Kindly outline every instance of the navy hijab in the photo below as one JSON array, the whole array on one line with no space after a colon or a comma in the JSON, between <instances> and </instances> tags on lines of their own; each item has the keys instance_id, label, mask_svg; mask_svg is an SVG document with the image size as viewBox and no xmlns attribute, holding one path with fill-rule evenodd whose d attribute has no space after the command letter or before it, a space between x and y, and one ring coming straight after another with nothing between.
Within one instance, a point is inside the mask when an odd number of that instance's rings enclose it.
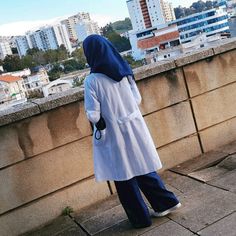
<instances>
[{"instance_id":1,"label":"navy hijab","mask_svg":"<svg viewBox=\"0 0 236 236\"><path fill-rule=\"evenodd\" d=\"M91 73L102 73L106 75L112 79L118 82L122 80L122 78L129 75L133 77L133 73L131 68L127 62L123 59L119 53L111 43L110 41L99 35L90 35L84 40L83 45L84 53L86 57L88 63L91 69Z\"/></svg>"}]
</instances>

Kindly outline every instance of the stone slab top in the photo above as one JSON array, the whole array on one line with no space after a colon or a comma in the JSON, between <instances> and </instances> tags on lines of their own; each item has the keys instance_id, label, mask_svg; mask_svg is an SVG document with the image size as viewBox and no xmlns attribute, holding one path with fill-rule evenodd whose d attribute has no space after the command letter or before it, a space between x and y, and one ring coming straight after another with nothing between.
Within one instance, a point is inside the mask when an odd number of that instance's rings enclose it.
<instances>
[{"instance_id":1,"label":"stone slab top","mask_svg":"<svg viewBox=\"0 0 236 236\"><path fill-rule=\"evenodd\" d=\"M74 88L64 92L50 96L45 98L30 100L28 102L0 111L0 127L10 124L14 122L22 120L30 117L56 108L65 105L75 102L82 101L84 94L82 90L78 88ZM196 50L190 53L182 55L178 57L163 61L140 67L134 70L135 77L137 81L145 79L156 75L165 72L202 60L204 60L212 57L215 55L221 54L236 49L236 38L232 38L230 39L226 39L199 50Z\"/></svg>"}]
</instances>

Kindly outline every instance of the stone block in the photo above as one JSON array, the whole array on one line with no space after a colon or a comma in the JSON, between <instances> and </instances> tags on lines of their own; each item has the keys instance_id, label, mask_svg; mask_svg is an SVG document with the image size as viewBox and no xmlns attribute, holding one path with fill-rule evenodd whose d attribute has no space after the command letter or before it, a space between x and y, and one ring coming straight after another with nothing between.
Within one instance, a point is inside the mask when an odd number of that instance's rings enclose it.
<instances>
[{"instance_id":1,"label":"stone block","mask_svg":"<svg viewBox=\"0 0 236 236\"><path fill-rule=\"evenodd\" d=\"M151 77L144 80L138 82L138 86L142 97L142 101L140 107L143 115L156 111L163 108L180 102L187 99L188 97L183 77L183 72L179 69L173 70L157 75Z\"/></svg>"},{"instance_id":2,"label":"stone block","mask_svg":"<svg viewBox=\"0 0 236 236\"><path fill-rule=\"evenodd\" d=\"M218 89L210 92L206 94L201 95L192 99L192 102L195 116L197 123L198 129L201 130L211 126L215 125L228 119L232 118L236 116L236 104L235 100L236 94L236 83L234 83Z\"/></svg>"},{"instance_id":3,"label":"stone block","mask_svg":"<svg viewBox=\"0 0 236 236\"><path fill-rule=\"evenodd\" d=\"M236 128L235 130L236 124L236 118L234 118L229 120L212 127L209 128L200 132L201 141L202 141L204 151L206 152L211 150L218 149L223 151L227 153L226 150L224 151L221 146L225 145L236 140ZM233 151L233 147L231 147L232 149Z\"/></svg>"},{"instance_id":4,"label":"stone block","mask_svg":"<svg viewBox=\"0 0 236 236\"><path fill-rule=\"evenodd\" d=\"M67 91L55 94L48 97L37 99L33 100L33 102L39 106L41 112L43 112L51 110L56 108L62 106L75 102L82 101L84 97L84 91L79 88L72 88L74 89L67 90Z\"/></svg>"},{"instance_id":5,"label":"stone block","mask_svg":"<svg viewBox=\"0 0 236 236\"><path fill-rule=\"evenodd\" d=\"M153 222L151 226L146 228L136 229L132 227L128 220L123 221L108 229L101 232L95 235L98 236L137 236L142 235L146 232L147 232L160 225L164 224L164 223L169 221L169 219L164 217L157 219L153 219Z\"/></svg>"},{"instance_id":6,"label":"stone block","mask_svg":"<svg viewBox=\"0 0 236 236\"><path fill-rule=\"evenodd\" d=\"M220 163L219 162L218 167L223 168L230 171L236 169L236 153L235 155L231 155L225 159Z\"/></svg>"},{"instance_id":7,"label":"stone block","mask_svg":"<svg viewBox=\"0 0 236 236\"><path fill-rule=\"evenodd\" d=\"M193 172L187 175L195 179L203 182L207 182L216 178L223 175L228 172L226 169L218 167L219 166L213 166L215 167L210 167L205 169Z\"/></svg>"},{"instance_id":8,"label":"stone block","mask_svg":"<svg viewBox=\"0 0 236 236\"><path fill-rule=\"evenodd\" d=\"M182 195L180 195L180 200L182 204L182 208L175 212L175 214L170 214L169 217L177 223L195 233L218 221L228 215L232 213L236 210L236 201L235 194L214 187L208 186L210 185L201 184L201 186L192 191Z\"/></svg>"},{"instance_id":9,"label":"stone block","mask_svg":"<svg viewBox=\"0 0 236 236\"><path fill-rule=\"evenodd\" d=\"M235 236L236 228L236 223L235 225L236 219L236 213L233 213L217 222L207 227L198 233L198 235L204 236L208 236L212 235L217 236Z\"/></svg>"},{"instance_id":10,"label":"stone block","mask_svg":"<svg viewBox=\"0 0 236 236\"><path fill-rule=\"evenodd\" d=\"M10 125L8 125L6 126L0 127L0 157L1 155L0 162L0 168L2 168L8 165L10 165L19 161L24 160L25 156L18 138L19 134L18 130L17 130Z\"/></svg>"},{"instance_id":11,"label":"stone block","mask_svg":"<svg viewBox=\"0 0 236 236\"><path fill-rule=\"evenodd\" d=\"M91 235L94 235L115 225L127 219L126 213L121 205L119 205L115 207L104 212L100 212L102 213L89 219L88 220L81 223L82 227Z\"/></svg>"},{"instance_id":12,"label":"stone block","mask_svg":"<svg viewBox=\"0 0 236 236\"><path fill-rule=\"evenodd\" d=\"M74 222L69 216L61 216L51 222L47 225L43 227L38 229L31 232L26 233L20 236L42 236L63 235L67 236L71 235L86 236L85 232L83 232L81 228L77 225Z\"/></svg>"},{"instance_id":13,"label":"stone block","mask_svg":"<svg viewBox=\"0 0 236 236\"><path fill-rule=\"evenodd\" d=\"M55 148L77 140L92 134L91 128L84 111L83 102L79 103L73 103L33 117L2 127L0 127L0 148L1 154L0 167L12 164L16 162L39 154L51 150Z\"/></svg>"},{"instance_id":14,"label":"stone block","mask_svg":"<svg viewBox=\"0 0 236 236\"><path fill-rule=\"evenodd\" d=\"M36 201L31 202L23 207L20 207L6 214L0 216L0 236L14 236L22 234L44 225L50 221L56 218L60 215L62 211L65 207L69 206L76 210L86 207L98 201L106 198L110 195L109 190L106 183L96 183L94 179L92 178L72 185L61 190L48 195Z\"/></svg>"},{"instance_id":15,"label":"stone block","mask_svg":"<svg viewBox=\"0 0 236 236\"><path fill-rule=\"evenodd\" d=\"M236 68L236 50L230 52L213 57L212 60L206 61L206 60L195 63L184 67L184 72L191 97L193 97L206 92L220 87L233 82L236 82L236 76L235 72Z\"/></svg>"},{"instance_id":16,"label":"stone block","mask_svg":"<svg viewBox=\"0 0 236 236\"><path fill-rule=\"evenodd\" d=\"M16 106L9 108L5 110L0 111L0 126L3 126L20 120L36 115L40 113L40 111L39 107L35 104L28 102L26 103L20 104Z\"/></svg>"},{"instance_id":17,"label":"stone block","mask_svg":"<svg viewBox=\"0 0 236 236\"><path fill-rule=\"evenodd\" d=\"M179 197L183 194L190 194L190 193L198 190L203 185L200 182L186 176L183 176L170 171L164 171L166 172L162 173L161 174L162 179L166 185L169 185L178 190L181 194L179 194ZM175 195L177 193L179 193L174 191Z\"/></svg>"},{"instance_id":18,"label":"stone block","mask_svg":"<svg viewBox=\"0 0 236 236\"><path fill-rule=\"evenodd\" d=\"M80 180L93 175L93 166L91 144L91 137L88 137L42 154L0 171L0 179L4 181L4 187L0 189L0 214L20 206L38 198L51 193L79 181Z\"/></svg>"},{"instance_id":19,"label":"stone block","mask_svg":"<svg viewBox=\"0 0 236 236\"><path fill-rule=\"evenodd\" d=\"M143 234L141 235L146 236L151 236L155 235L166 236L174 235L175 236L192 236L193 234L193 233L182 226L172 221L169 221L165 223L158 226Z\"/></svg>"},{"instance_id":20,"label":"stone block","mask_svg":"<svg viewBox=\"0 0 236 236\"><path fill-rule=\"evenodd\" d=\"M236 141L232 141L234 142L231 142L225 145L218 147L217 149L230 155L235 154L236 154Z\"/></svg>"},{"instance_id":21,"label":"stone block","mask_svg":"<svg viewBox=\"0 0 236 236\"><path fill-rule=\"evenodd\" d=\"M170 107L151 114L146 116L145 115L145 120L149 128L156 147L159 147L170 143L177 140L188 136L192 134L196 133L196 131L189 103L187 102L182 102L182 103Z\"/></svg>"},{"instance_id":22,"label":"stone block","mask_svg":"<svg viewBox=\"0 0 236 236\"><path fill-rule=\"evenodd\" d=\"M152 76L174 69L176 67L174 61L170 61L166 62L160 62L151 64L134 69L134 73L136 80L140 80L145 79Z\"/></svg>"},{"instance_id":23,"label":"stone block","mask_svg":"<svg viewBox=\"0 0 236 236\"><path fill-rule=\"evenodd\" d=\"M214 54L213 49L209 48L203 48L205 49L195 50L191 53L182 55L178 57L175 61L176 66L179 67L187 65L191 63L192 63L209 58L210 57L214 56Z\"/></svg>"},{"instance_id":24,"label":"stone block","mask_svg":"<svg viewBox=\"0 0 236 236\"><path fill-rule=\"evenodd\" d=\"M230 38L232 39L228 39L223 41L217 45L213 47L213 50L215 55L220 54L221 54L228 51L235 50L236 48L236 42L235 38Z\"/></svg>"},{"instance_id":25,"label":"stone block","mask_svg":"<svg viewBox=\"0 0 236 236\"><path fill-rule=\"evenodd\" d=\"M173 167L188 160L200 155L201 154L201 150L197 136L196 135L194 136L188 137L167 145L163 147L158 149L158 153L162 162L163 166L163 167L162 171Z\"/></svg>"},{"instance_id":26,"label":"stone block","mask_svg":"<svg viewBox=\"0 0 236 236\"><path fill-rule=\"evenodd\" d=\"M191 173L195 171L210 167L217 164L227 157L228 154L222 152L212 151L211 152L205 153L199 156L182 163L178 165L173 168L171 168L171 171L184 175L190 174Z\"/></svg>"},{"instance_id":27,"label":"stone block","mask_svg":"<svg viewBox=\"0 0 236 236\"><path fill-rule=\"evenodd\" d=\"M209 182L210 184L219 188L221 188L234 193L236 194L236 181L235 183L236 175L236 170L232 170L234 171L229 171L228 173L213 180Z\"/></svg>"}]
</instances>

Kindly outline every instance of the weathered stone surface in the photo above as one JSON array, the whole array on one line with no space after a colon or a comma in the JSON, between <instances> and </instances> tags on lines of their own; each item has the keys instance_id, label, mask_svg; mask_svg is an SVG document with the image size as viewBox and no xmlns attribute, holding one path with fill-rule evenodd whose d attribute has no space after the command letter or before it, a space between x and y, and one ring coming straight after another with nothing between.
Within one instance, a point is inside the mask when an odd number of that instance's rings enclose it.
<instances>
[{"instance_id":1,"label":"weathered stone surface","mask_svg":"<svg viewBox=\"0 0 236 236\"><path fill-rule=\"evenodd\" d=\"M180 192L183 193L187 194L196 190L197 189L201 188L202 185L203 184L198 181L192 179L188 177L177 174L170 171L165 171L165 172L161 174L161 176L165 184L172 186Z\"/></svg>"},{"instance_id":2,"label":"weathered stone surface","mask_svg":"<svg viewBox=\"0 0 236 236\"><path fill-rule=\"evenodd\" d=\"M21 145L19 142L19 135L20 135L18 130L9 125L7 126L0 127L0 157L0 168L2 168L8 165L10 165L19 161L24 160L25 156L23 151L22 150Z\"/></svg>"},{"instance_id":3,"label":"weathered stone surface","mask_svg":"<svg viewBox=\"0 0 236 236\"><path fill-rule=\"evenodd\" d=\"M123 221L108 229L101 232L95 235L98 236L136 236L141 235L146 232L170 220L169 219L164 217L158 219L157 218L153 218L152 221L153 222L151 226L146 228L138 229L134 229L131 225L128 220Z\"/></svg>"},{"instance_id":4,"label":"weathered stone surface","mask_svg":"<svg viewBox=\"0 0 236 236\"><path fill-rule=\"evenodd\" d=\"M219 166L213 166L215 167L211 167L201 170L190 173L187 175L198 180L205 182L207 182L214 179L219 176L221 176L229 171L226 170L226 169L218 167Z\"/></svg>"},{"instance_id":5,"label":"weathered stone surface","mask_svg":"<svg viewBox=\"0 0 236 236\"><path fill-rule=\"evenodd\" d=\"M175 68L176 67L174 61L170 61L166 62L160 62L151 64L134 69L134 72L136 80L140 80L146 78L159 74L163 72L165 72Z\"/></svg>"},{"instance_id":6,"label":"weathered stone surface","mask_svg":"<svg viewBox=\"0 0 236 236\"><path fill-rule=\"evenodd\" d=\"M93 166L91 145L91 137L89 137L45 153L0 171L0 180L4 180L4 188L0 188L0 213L2 213L45 195L83 179L93 175Z\"/></svg>"},{"instance_id":7,"label":"weathered stone surface","mask_svg":"<svg viewBox=\"0 0 236 236\"><path fill-rule=\"evenodd\" d=\"M179 104L151 114L145 117L147 124L155 143L156 147L159 147L167 144L195 133L196 131L189 103L188 102L184 102Z\"/></svg>"},{"instance_id":8,"label":"weathered stone surface","mask_svg":"<svg viewBox=\"0 0 236 236\"><path fill-rule=\"evenodd\" d=\"M142 100L140 108L143 115L150 113L171 105L182 101L187 99L187 93L183 77L183 72L179 69L173 70L162 74L153 76L144 80L138 82L139 91L142 97Z\"/></svg>"},{"instance_id":9,"label":"weathered stone surface","mask_svg":"<svg viewBox=\"0 0 236 236\"><path fill-rule=\"evenodd\" d=\"M95 216L97 216L101 214L101 213L111 209L120 205L120 202L117 195L115 193L114 195L107 197L109 198L103 199L103 200L83 209L80 209L79 211L72 213L72 215L79 224L86 221Z\"/></svg>"},{"instance_id":10,"label":"weathered stone surface","mask_svg":"<svg viewBox=\"0 0 236 236\"><path fill-rule=\"evenodd\" d=\"M66 235L71 235L86 236L86 235L79 227L79 226L74 223L72 219L68 216L61 216L51 222L47 225L39 229L22 235L23 236L42 236ZM67 233L69 234L64 234Z\"/></svg>"},{"instance_id":11,"label":"weathered stone surface","mask_svg":"<svg viewBox=\"0 0 236 236\"><path fill-rule=\"evenodd\" d=\"M236 141L232 141L234 142L231 142L223 146L218 147L215 149L221 150L223 152L230 154L230 155L236 153Z\"/></svg>"},{"instance_id":12,"label":"weathered stone surface","mask_svg":"<svg viewBox=\"0 0 236 236\"><path fill-rule=\"evenodd\" d=\"M212 126L231 118L235 117L236 115L236 105L235 101L236 93L236 83L234 83L210 92L206 94L201 95L192 99L192 102L198 128L201 130L210 126Z\"/></svg>"},{"instance_id":13,"label":"weathered stone surface","mask_svg":"<svg viewBox=\"0 0 236 236\"><path fill-rule=\"evenodd\" d=\"M44 98L36 99L32 101L39 106L41 112L43 112L51 110L56 108L70 103L77 102L83 100L84 93L83 92L80 88L74 88L64 92L52 95L48 97Z\"/></svg>"},{"instance_id":14,"label":"weathered stone surface","mask_svg":"<svg viewBox=\"0 0 236 236\"><path fill-rule=\"evenodd\" d=\"M20 120L36 115L40 113L40 110L38 106L29 102L25 103L24 103L5 110L1 110L0 113L0 126L3 126Z\"/></svg>"},{"instance_id":15,"label":"weathered stone surface","mask_svg":"<svg viewBox=\"0 0 236 236\"><path fill-rule=\"evenodd\" d=\"M180 200L183 206L179 210L174 213L176 214L170 214L169 217L179 224L186 228L187 228L196 233L207 226L213 223L230 214L236 210L236 201L235 194L216 188L212 187L208 185L202 185L201 187L194 190L185 194L180 196Z\"/></svg>"},{"instance_id":16,"label":"weathered stone surface","mask_svg":"<svg viewBox=\"0 0 236 236\"><path fill-rule=\"evenodd\" d=\"M82 227L91 235L95 235L95 234L107 229L127 219L127 217L123 208L121 205L119 205L115 207L104 212L101 212L100 215L94 216L96 217L91 218L86 221L81 223Z\"/></svg>"},{"instance_id":17,"label":"weathered stone surface","mask_svg":"<svg viewBox=\"0 0 236 236\"><path fill-rule=\"evenodd\" d=\"M200 155L201 154L201 150L198 139L196 135L195 135L177 141L173 143L167 145L158 149L158 153L162 162L163 166L164 167L160 170L162 171L173 167L188 160Z\"/></svg>"},{"instance_id":18,"label":"weathered stone surface","mask_svg":"<svg viewBox=\"0 0 236 236\"><path fill-rule=\"evenodd\" d=\"M175 61L176 66L179 67L192 63L205 59L206 59L213 56L214 54L213 49L209 48L205 48L196 51L196 50L191 53L182 55L183 56L178 57Z\"/></svg>"},{"instance_id":19,"label":"weathered stone surface","mask_svg":"<svg viewBox=\"0 0 236 236\"><path fill-rule=\"evenodd\" d=\"M235 38L231 38L233 39L228 39L223 41L217 45L213 47L213 50L215 55L219 54L232 50L236 48L236 42Z\"/></svg>"},{"instance_id":20,"label":"weathered stone surface","mask_svg":"<svg viewBox=\"0 0 236 236\"><path fill-rule=\"evenodd\" d=\"M235 130L236 124L236 118L234 118L229 120L209 128L200 132L200 135L203 146L204 151L206 152L212 150L218 149L219 148L221 149L221 146L225 145L236 140L236 128ZM227 153L236 150L233 143L233 146L223 149L221 150L225 152ZM225 150L228 149L228 151Z\"/></svg>"},{"instance_id":21,"label":"weathered stone surface","mask_svg":"<svg viewBox=\"0 0 236 236\"><path fill-rule=\"evenodd\" d=\"M206 61L206 60L183 67L191 98L192 97L198 95L236 81L236 76L235 72L236 68L236 50L222 55L216 56L210 61Z\"/></svg>"},{"instance_id":22,"label":"weathered stone surface","mask_svg":"<svg viewBox=\"0 0 236 236\"><path fill-rule=\"evenodd\" d=\"M160 225L161 226L156 227L153 229L141 235L146 236L151 236L155 235L166 236L174 235L175 236L192 236L193 234L192 232L186 229L180 225L172 221L169 221L165 223Z\"/></svg>"},{"instance_id":23,"label":"weathered stone surface","mask_svg":"<svg viewBox=\"0 0 236 236\"><path fill-rule=\"evenodd\" d=\"M197 157L180 164L173 168L171 168L171 171L185 175L186 175L195 171L215 165L224 159L227 155L227 154L222 152L210 151L212 152L205 153Z\"/></svg>"},{"instance_id":24,"label":"weathered stone surface","mask_svg":"<svg viewBox=\"0 0 236 236\"><path fill-rule=\"evenodd\" d=\"M0 236L15 236L24 233L33 229L38 226L43 225L54 219L60 215L62 211L65 207L70 206L74 209L77 210L90 205L102 199L107 198L110 194L106 182L97 184L93 178L70 186L60 191L55 192L29 204L25 207L21 207L9 213L0 216Z\"/></svg>"},{"instance_id":25,"label":"weathered stone surface","mask_svg":"<svg viewBox=\"0 0 236 236\"><path fill-rule=\"evenodd\" d=\"M236 193L236 180L235 182L236 176L236 170L232 170L234 171L230 171L226 174L222 176L221 176L218 178L209 182L211 185L227 190L231 192Z\"/></svg>"},{"instance_id":26,"label":"weathered stone surface","mask_svg":"<svg viewBox=\"0 0 236 236\"><path fill-rule=\"evenodd\" d=\"M235 236L236 228L236 223L235 225L236 219L236 213L234 213L230 215L211 225L199 232L198 233L199 235L204 236L208 236L212 235L217 236Z\"/></svg>"},{"instance_id":27,"label":"weathered stone surface","mask_svg":"<svg viewBox=\"0 0 236 236\"><path fill-rule=\"evenodd\" d=\"M232 170L236 169L236 154L234 155L232 155L228 157L220 163L219 162L218 167L224 168L231 171Z\"/></svg>"}]
</instances>

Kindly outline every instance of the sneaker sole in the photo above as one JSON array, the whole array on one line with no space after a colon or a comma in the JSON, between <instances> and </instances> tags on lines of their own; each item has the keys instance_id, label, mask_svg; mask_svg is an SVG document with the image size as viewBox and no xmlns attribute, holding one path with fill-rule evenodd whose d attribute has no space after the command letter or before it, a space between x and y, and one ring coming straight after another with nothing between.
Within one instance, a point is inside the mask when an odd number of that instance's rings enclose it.
<instances>
[{"instance_id":1,"label":"sneaker sole","mask_svg":"<svg viewBox=\"0 0 236 236\"><path fill-rule=\"evenodd\" d=\"M155 217L162 217L167 215L176 210L182 206L181 203L178 203L177 205L165 211L158 213L159 212L154 212L151 214Z\"/></svg>"}]
</instances>

